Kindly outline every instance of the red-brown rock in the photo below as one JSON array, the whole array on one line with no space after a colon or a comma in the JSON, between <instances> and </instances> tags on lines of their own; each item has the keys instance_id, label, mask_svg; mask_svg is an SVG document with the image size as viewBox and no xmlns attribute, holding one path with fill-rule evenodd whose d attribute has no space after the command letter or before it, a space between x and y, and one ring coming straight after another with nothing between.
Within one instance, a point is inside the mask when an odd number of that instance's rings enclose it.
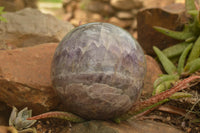
<instances>
[{"instance_id":1,"label":"red-brown rock","mask_svg":"<svg viewBox=\"0 0 200 133\"><path fill-rule=\"evenodd\" d=\"M9 115L10 117L11 108L8 107L5 103L1 102L0 103L0 125L8 125Z\"/></svg>"},{"instance_id":2,"label":"red-brown rock","mask_svg":"<svg viewBox=\"0 0 200 133\"><path fill-rule=\"evenodd\" d=\"M87 23L96 22L102 21L103 19L101 15L97 13L89 12L85 12L84 10L78 9L76 10L75 10L74 14L74 18L70 20L70 23L74 25L75 26L79 26Z\"/></svg>"},{"instance_id":3,"label":"red-brown rock","mask_svg":"<svg viewBox=\"0 0 200 133\"><path fill-rule=\"evenodd\" d=\"M144 121L138 121L134 120L134 121L123 122L119 124L114 123L110 122L100 121L90 121L74 125L72 128L71 133L183 133L183 132L173 127L166 124L148 120ZM66 133L68 129L64 129L61 133Z\"/></svg>"},{"instance_id":4,"label":"red-brown rock","mask_svg":"<svg viewBox=\"0 0 200 133\"><path fill-rule=\"evenodd\" d=\"M181 30L182 27L186 20L186 16L184 14L183 16L184 10L184 6L182 5L173 5L175 6L171 6L164 9L158 8L145 9L145 10L139 12L137 16L137 20L138 40L141 45L147 54L154 55L153 48L152 50L153 44L161 49L163 49L172 45L178 43L178 41L169 37L166 36L158 32L153 29L153 26L158 26L173 30Z\"/></svg>"},{"instance_id":5,"label":"red-brown rock","mask_svg":"<svg viewBox=\"0 0 200 133\"><path fill-rule=\"evenodd\" d=\"M123 10L128 10L134 8L134 1L132 0L111 0L110 3L112 6L118 9Z\"/></svg>"},{"instance_id":6,"label":"red-brown rock","mask_svg":"<svg viewBox=\"0 0 200 133\"><path fill-rule=\"evenodd\" d=\"M109 23L116 25L120 27L125 28L130 27L133 21L134 20L123 20L119 19L116 17L112 17L109 19Z\"/></svg>"},{"instance_id":7,"label":"red-brown rock","mask_svg":"<svg viewBox=\"0 0 200 133\"><path fill-rule=\"evenodd\" d=\"M0 126L0 133L17 133L18 132L14 127L10 126Z\"/></svg>"},{"instance_id":8,"label":"red-brown rock","mask_svg":"<svg viewBox=\"0 0 200 133\"><path fill-rule=\"evenodd\" d=\"M153 85L154 81L159 77L160 74L161 76L162 72L159 65L154 58L150 57L152 56L145 55L146 58L147 70L144 83L144 87L142 93L143 94L149 94L151 95L153 91L154 87L153 89Z\"/></svg>"},{"instance_id":9,"label":"red-brown rock","mask_svg":"<svg viewBox=\"0 0 200 133\"><path fill-rule=\"evenodd\" d=\"M11 106L15 106L20 109L24 108L26 106L33 110L33 113L36 114L47 111L53 108L57 105L59 101L51 86L50 71L51 63L54 53L55 49L57 46L56 42L51 44L44 44L36 46L24 48L20 48L13 50L4 50L0 51L0 100L6 103Z\"/></svg>"},{"instance_id":10,"label":"red-brown rock","mask_svg":"<svg viewBox=\"0 0 200 133\"><path fill-rule=\"evenodd\" d=\"M14 12L22 9L27 7L36 8L37 8L37 4L38 0L0 0L0 6L4 7L4 11L9 12Z\"/></svg>"},{"instance_id":11,"label":"red-brown rock","mask_svg":"<svg viewBox=\"0 0 200 133\"><path fill-rule=\"evenodd\" d=\"M111 7L113 6L111 6L107 3L105 3L101 1L91 1L87 4L84 5L86 5L86 9L92 12L98 13L104 16L108 16L114 14L115 10Z\"/></svg>"},{"instance_id":12,"label":"red-brown rock","mask_svg":"<svg viewBox=\"0 0 200 133\"><path fill-rule=\"evenodd\" d=\"M145 8L152 8L155 7L153 8L158 7L164 7L175 3L175 0L142 0L143 4Z\"/></svg>"}]
</instances>

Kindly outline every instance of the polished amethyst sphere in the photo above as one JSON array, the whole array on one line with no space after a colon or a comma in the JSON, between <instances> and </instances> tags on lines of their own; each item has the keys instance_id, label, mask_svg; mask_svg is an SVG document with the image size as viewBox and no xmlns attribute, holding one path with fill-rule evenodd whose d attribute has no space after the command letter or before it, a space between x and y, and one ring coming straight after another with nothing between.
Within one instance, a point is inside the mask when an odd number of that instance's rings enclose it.
<instances>
[{"instance_id":1,"label":"polished amethyst sphere","mask_svg":"<svg viewBox=\"0 0 200 133\"><path fill-rule=\"evenodd\" d=\"M136 40L126 31L118 27L108 23L100 23L91 23L79 26L66 35L57 47L52 63L52 82L55 90L61 98L66 110L87 119L110 119L127 112L140 95L143 86L146 69L145 57L142 49Z\"/></svg>"}]
</instances>

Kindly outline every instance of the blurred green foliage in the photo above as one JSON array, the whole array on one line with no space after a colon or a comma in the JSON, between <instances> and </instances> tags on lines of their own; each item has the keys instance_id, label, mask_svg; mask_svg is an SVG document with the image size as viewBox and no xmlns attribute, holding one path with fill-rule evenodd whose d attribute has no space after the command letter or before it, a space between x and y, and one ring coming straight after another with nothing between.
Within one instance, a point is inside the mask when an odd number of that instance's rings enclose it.
<instances>
[{"instance_id":1,"label":"blurred green foliage","mask_svg":"<svg viewBox=\"0 0 200 133\"><path fill-rule=\"evenodd\" d=\"M6 18L2 17L2 14L6 12L2 11L4 10L4 7L0 7L0 21L7 22Z\"/></svg>"}]
</instances>

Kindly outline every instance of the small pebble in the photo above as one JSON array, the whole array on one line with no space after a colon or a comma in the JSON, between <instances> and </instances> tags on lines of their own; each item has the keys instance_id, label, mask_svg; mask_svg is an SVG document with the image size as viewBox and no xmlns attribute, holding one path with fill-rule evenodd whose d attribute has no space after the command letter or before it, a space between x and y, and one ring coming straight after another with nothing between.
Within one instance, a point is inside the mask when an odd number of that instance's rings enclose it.
<instances>
[{"instance_id":1,"label":"small pebble","mask_svg":"<svg viewBox=\"0 0 200 133\"><path fill-rule=\"evenodd\" d=\"M184 120L181 124L181 127L184 128L185 128L186 124Z\"/></svg>"},{"instance_id":2,"label":"small pebble","mask_svg":"<svg viewBox=\"0 0 200 133\"><path fill-rule=\"evenodd\" d=\"M51 123L49 121L45 121L47 122L45 123L49 125Z\"/></svg>"},{"instance_id":3,"label":"small pebble","mask_svg":"<svg viewBox=\"0 0 200 133\"><path fill-rule=\"evenodd\" d=\"M172 120L171 119L171 117L169 116L165 119L168 121Z\"/></svg>"},{"instance_id":4,"label":"small pebble","mask_svg":"<svg viewBox=\"0 0 200 133\"><path fill-rule=\"evenodd\" d=\"M39 129L41 129L42 128L41 124L38 124L36 128Z\"/></svg>"},{"instance_id":5,"label":"small pebble","mask_svg":"<svg viewBox=\"0 0 200 133\"><path fill-rule=\"evenodd\" d=\"M187 131L187 133L190 133L191 132L191 128L188 128Z\"/></svg>"}]
</instances>

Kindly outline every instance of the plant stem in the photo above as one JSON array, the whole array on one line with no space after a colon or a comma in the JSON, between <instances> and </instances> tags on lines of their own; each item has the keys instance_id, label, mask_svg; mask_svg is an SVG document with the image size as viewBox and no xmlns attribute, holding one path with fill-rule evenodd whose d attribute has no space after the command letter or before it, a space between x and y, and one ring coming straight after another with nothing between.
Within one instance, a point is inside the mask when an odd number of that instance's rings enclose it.
<instances>
[{"instance_id":1,"label":"plant stem","mask_svg":"<svg viewBox=\"0 0 200 133\"><path fill-rule=\"evenodd\" d=\"M138 112L142 112L140 111L148 107L160 102L168 98L173 94L178 91L179 91L188 87L188 83L196 79L200 79L200 76L192 76L190 77L185 79L178 83L177 85L170 89L166 91L156 95L150 98L145 101L139 102L133 105L131 109L130 109L128 113L123 115L118 118L115 119L115 120L117 123L121 121L121 120L125 120L130 118L130 117L134 115Z\"/></svg>"},{"instance_id":2,"label":"plant stem","mask_svg":"<svg viewBox=\"0 0 200 133\"><path fill-rule=\"evenodd\" d=\"M134 115L150 109L159 105L167 101L170 96L176 92L186 88L188 87L188 83L196 79L200 79L200 76L192 76L188 78L183 80L177 84L177 85L170 89L166 91L154 96L150 98L145 101L139 102L133 105L129 112L128 113L123 115L118 118L115 119L115 122L119 123L122 120L126 120L132 116ZM85 120L78 116L68 112L54 111L56 112L49 112L36 116L28 118L28 120L35 120L45 118L58 118L67 120L73 122L81 122L85 121Z\"/></svg>"},{"instance_id":3,"label":"plant stem","mask_svg":"<svg viewBox=\"0 0 200 133\"><path fill-rule=\"evenodd\" d=\"M84 119L78 116L68 112L56 111L52 112L49 112L45 113L35 116L29 118L26 120L36 120L46 118L56 118L63 119L67 120L71 122L81 122L85 121Z\"/></svg>"}]
</instances>

